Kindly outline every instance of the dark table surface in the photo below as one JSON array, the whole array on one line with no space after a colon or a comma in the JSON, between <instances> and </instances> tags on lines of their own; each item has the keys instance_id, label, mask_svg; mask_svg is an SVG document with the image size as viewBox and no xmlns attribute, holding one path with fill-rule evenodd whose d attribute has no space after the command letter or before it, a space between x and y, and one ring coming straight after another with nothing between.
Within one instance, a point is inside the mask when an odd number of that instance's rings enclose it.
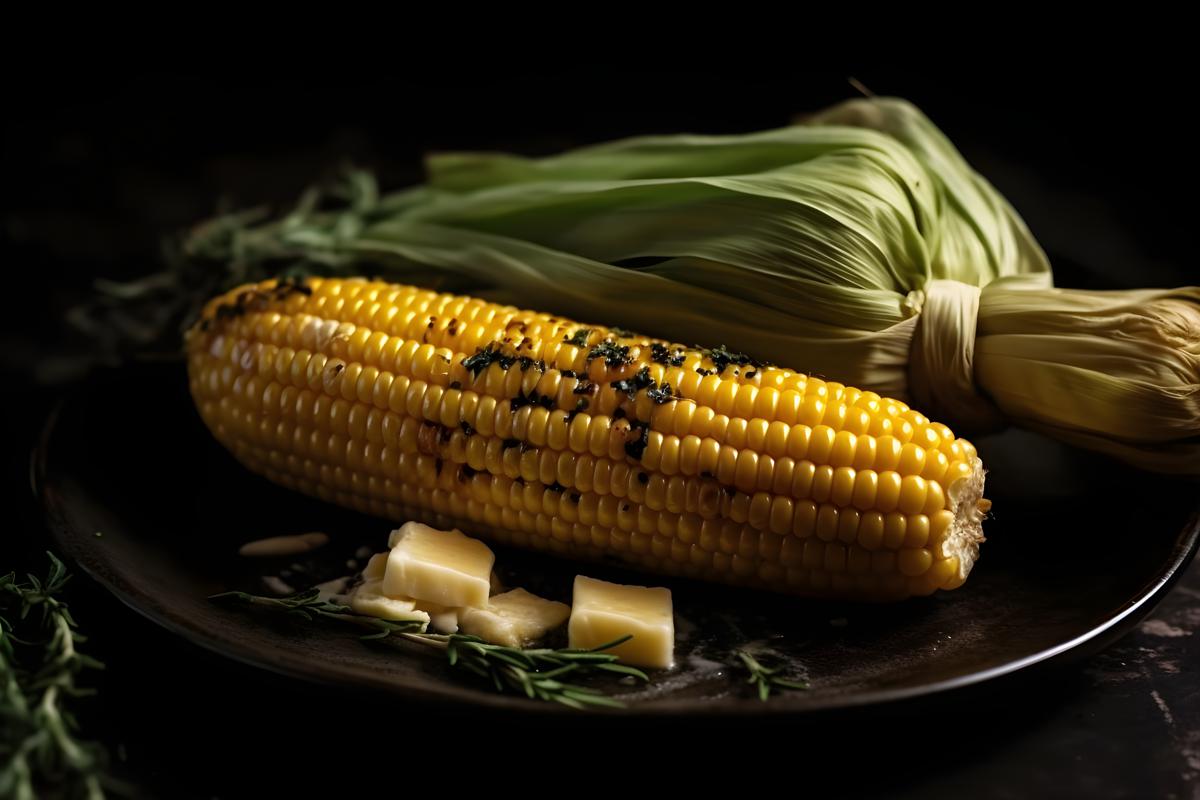
<instances>
[{"instance_id":1,"label":"dark table surface","mask_svg":"<svg viewBox=\"0 0 1200 800\"><path fill-rule=\"evenodd\" d=\"M450 712L304 685L236 665L171 637L79 576L70 590L71 605L107 670L93 679L101 692L81 708L85 731L111 748L117 772L152 796L311 795L330 785L352 795L416 766L467 792L497 780L532 785L540 774L562 776L562 786L594 785L620 793L637 770L677 786L717 775L755 781L771 775L807 787L814 779L844 792L929 797L1200 797L1200 564L1193 564L1171 594L1133 633L1085 662L1002 682L965 696L786 721L559 722ZM0 569L42 569L47 542L39 508L28 491L28 454L41 421L75 373L73 357L85 344L61 325L62 312L87 293L92 276L131 277L154 267L158 238L212 212L214 197L233 197L238 205L287 198L345 156L378 169L389 187L417 179L421 151L448 147L501 148L537 153L625 134L690 130L719 132L763 128L848 94L840 75L761 76L590 73L495 76L463 83L387 84L389 96L406 96L404 107L379 101L382 86L280 81L248 91L234 76L131 76L24 88L4 155L6 175L21 189L4 208L6 260L25 294L0 335L0 370L12 401L3 416L6 472L16 523L0 547ZM1169 176L1138 161L1158 144L1141 123L1165 103L1167 89L1125 74L1073 76L1070 98L1034 82L962 75L950 81L869 69L858 76L877 92L903 94L920 103L1023 214L1054 258L1059 284L1107 288L1195 283L1192 205L1171 204L1168 182L1188 183L1197 168L1191 161ZM297 119L298 109L335 88L350 96L338 112Z\"/></svg>"}]
</instances>

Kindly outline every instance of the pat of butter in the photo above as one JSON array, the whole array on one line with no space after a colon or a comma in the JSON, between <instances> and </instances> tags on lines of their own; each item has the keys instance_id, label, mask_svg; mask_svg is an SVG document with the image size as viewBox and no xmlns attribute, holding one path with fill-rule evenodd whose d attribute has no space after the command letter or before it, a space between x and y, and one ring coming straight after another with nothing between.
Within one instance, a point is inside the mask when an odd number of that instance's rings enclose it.
<instances>
[{"instance_id":1,"label":"pat of butter","mask_svg":"<svg viewBox=\"0 0 1200 800\"><path fill-rule=\"evenodd\" d=\"M414 600L417 610L427 612L430 617L430 626L439 633L450 634L458 632L460 615L463 609L448 607L422 600Z\"/></svg>"},{"instance_id":2,"label":"pat of butter","mask_svg":"<svg viewBox=\"0 0 1200 800\"><path fill-rule=\"evenodd\" d=\"M372 555L362 572L364 580L377 580L381 581L384 577L388 558L388 553L385 552Z\"/></svg>"},{"instance_id":3,"label":"pat of butter","mask_svg":"<svg viewBox=\"0 0 1200 800\"><path fill-rule=\"evenodd\" d=\"M461 617L461 626L464 633L477 636L490 643L512 647L523 647L544 636L548 631L561 625L571 613L570 607L565 604L544 599L519 588L491 597L486 608L464 608Z\"/></svg>"},{"instance_id":4,"label":"pat of butter","mask_svg":"<svg viewBox=\"0 0 1200 800\"><path fill-rule=\"evenodd\" d=\"M368 580L357 587L350 598L350 606L356 613L397 621L418 621L422 623L422 632L429 625L431 617L427 612L416 609L415 600L386 596L382 591L382 580Z\"/></svg>"},{"instance_id":5,"label":"pat of butter","mask_svg":"<svg viewBox=\"0 0 1200 800\"><path fill-rule=\"evenodd\" d=\"M486 545L457 531L439 531L420 523L409 522L393 533L389 541L391 548L383 581L383 595L409 597L448 607L485 607L488 602L491 572L495 556Z\"/></svg>"},{"instance_id":6,"label":"pat of butter","mask_svg":"<svg viewBox=\"0 0 1200 800\"><path fill-rule=\"evenodd\" d=\"M425 528L429 530L437 530L421 523L413 522L410 521L399 528L392 530L389 534L387 545L389 549L394 548L401 538L403 538L412 527L418 527ZM463 535L461 530L454 528L448 532Z\"/></svg>"},{"instance_id":7,"label":"pat of butter","mask_svg":"<svg viewBox=\"0 0 1200 800\"><path fill-rule=\"evenodd\" d=\"M570 648L593 649L630 634L634 638L606 651L618 656L622 663L652 668L670 668L673 664L674 642L674 626L671 594L669 589L615 584L578 575L574 581L573 601L568 630Z\"/></svg>"}]
</instances>

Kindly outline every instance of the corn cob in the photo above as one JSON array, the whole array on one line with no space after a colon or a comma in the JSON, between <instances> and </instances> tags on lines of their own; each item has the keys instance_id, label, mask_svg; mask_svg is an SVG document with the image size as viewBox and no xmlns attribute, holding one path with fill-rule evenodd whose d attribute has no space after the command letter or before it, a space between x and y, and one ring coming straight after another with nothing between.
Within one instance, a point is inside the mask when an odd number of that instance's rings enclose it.
<instances>
[{"instance_id":1,"label":"corn cob","mask_svg":"<svg viewBox=\"0 0 1200 800\"><path fill-rule=\"evenodd\" d=\"M239 288L210 302L186 339L191 391L206 425L244 465L281 485L370 514L461 529L500 542L590 560L614 557L638 569L814 596L891 600L961 586L975 560L981 536L983 471L974 446L901 402L770 365L725 350L693 348L471 298L368 280L311 278L299 283L270 281Z\"/></svg>"}]
</instances>

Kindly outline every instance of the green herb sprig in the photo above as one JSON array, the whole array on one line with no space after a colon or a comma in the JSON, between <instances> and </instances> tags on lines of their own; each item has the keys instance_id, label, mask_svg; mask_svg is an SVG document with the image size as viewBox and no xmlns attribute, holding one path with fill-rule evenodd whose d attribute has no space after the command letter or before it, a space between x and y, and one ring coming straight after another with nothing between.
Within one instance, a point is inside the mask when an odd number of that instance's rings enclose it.
<instances>
[{"instance_id":1,"label":"green herb sprig","mask_svg":"<svg viewBox=\"0 0 1200 800\"><path fill-rule=\"evenodd\" d=\"M78 725L68 706L68 701L94 693L76 684L81 671L103 668L101 663L77 649L85 641L61 596L70 577L63 563L49 552L50 567L45 579L30 574L21 582L13 572L0 577L0 796L24 800L50 796L104 798L106 789L121 788L105 775L107 756L101 745L77 738Z\"/></svg>"},{"instance_id":2,"label":"green herb sprig","mask_svg":"<svg viewBox=\"0 0 1200 800\"><path fill-rule=\"evenodd\" d=\"M807 682L790 680L778 676L781 668L777 667L770 668L765 666L746 650L738 650L736 654L750 674L745 683L755 685L761 701L766 702L774 690L806 690L810 688Z\"/></svg>"},{"instance_id":3,"label":"green herb sprig","mask_svg":"<svg viewBox=\"0 0 1200 800\"><path fill-rule=\"evenodd\" d=\"M259 606L283 611L306 621L311 621L317 618L324 618L373 630L359 638L367 640L386 638L395 634L420 632L422 625L419 621L391 620L356 613L349 607L322 597L317 586L287 597L277 598L254 595L245 592L233 591L213 595L209 599L214 601L231 600L254 606Z\"/></svg>"},{"instance_id":4,"label":"green herb sprig","mask_svg":"<svg viewBox=\"0 0 1200 800\"><path fill-rule=\"evenodd\" d=\"M618 657L608 651L632 637L626 636L592 649L518 648L492 644L474 636L462 634L433 634L420 632L420 622L386 620L355 613L351 608L320 597L319 590L313 588L293 596L282 598L269 598L241 592L227 592L212 596L212 600L234 600L245 604L285 611L308 621L323 618L373 630L360 638L374 640L396 637L444 651L449 665L469 673L489 683L497 692L523 694L531 699L557 703L576 709L595 707L621 708L624 703L594 687L565 682L564 677L607 676L616 675L646 681L649 677L639 669L616 663Z\"/></svg>"},{"instance_id":5,"label":"green herb sprig","mask_svg":"<svg viewBox=\"0 0 1200 800\"><path fill-rule=\"evenodd\" d=\"M182 332L193 323L206 299L241 284L272 278L296 278L309 275L355 275L366 270L362 258L344 251L366 226L394 212L412 192L381 199L372 173L346 166L332 180L306 190L294 207L280 215L265 207L237 211L225 210L181 235L163 242L162 252L163 269L127 283L97 279L93 298L69 310L66 322L86 336L95 352L80 362L98 359L105 363L119 363L128 358L181 357Z\"/></svg>"}]
</instances>

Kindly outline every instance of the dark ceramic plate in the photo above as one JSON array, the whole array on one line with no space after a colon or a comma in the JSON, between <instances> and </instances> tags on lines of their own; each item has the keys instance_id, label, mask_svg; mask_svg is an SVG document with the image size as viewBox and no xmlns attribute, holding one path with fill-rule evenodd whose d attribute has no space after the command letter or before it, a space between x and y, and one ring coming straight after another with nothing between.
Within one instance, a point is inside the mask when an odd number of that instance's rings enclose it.
<instances>
[{"instance_id":1,"label":"dark ceramic plate","mask_svg":"<svg viewBox=\"0 0 1200 800\"><path fill-rule=\"evenodd\" d=\"M1131 628L1152 609L1196 550L1200 525L1195 488L1127 471L1027 434L1012 432L977 442L990 471L988 496L996 502L981 560L966 585L957 591L886 606L831 604L679 581L671 581L677 618L677 667L643 687L617 686L632 711L647 713L782 713L864 705L944 692L1097 650ZM268 670L320 682L372 688L424 700L553 711L557 706L497 694L449 671L442 659L413 645L389 646L362 642L344 630L229 607L205 598L233 587L266 594L259 576L291 569L316 579L341 575L362 545L381 550L391 525L289 493L244 470L208 435L191 406L180 365L111 372L65 402L47 427L34 470L57 546L130 607L201 646ZM499 547L496 562L505 582L565 600L578 565ZM782 694L763 705L742 685L734 652L747 646L811 682L811 691ZM334 533L333 543L299 564L250 562L235 551L247 539L310 530ZM621 581L646 582L644 576L588 565L586 573Z\"/></svg>"}]
</instances>

